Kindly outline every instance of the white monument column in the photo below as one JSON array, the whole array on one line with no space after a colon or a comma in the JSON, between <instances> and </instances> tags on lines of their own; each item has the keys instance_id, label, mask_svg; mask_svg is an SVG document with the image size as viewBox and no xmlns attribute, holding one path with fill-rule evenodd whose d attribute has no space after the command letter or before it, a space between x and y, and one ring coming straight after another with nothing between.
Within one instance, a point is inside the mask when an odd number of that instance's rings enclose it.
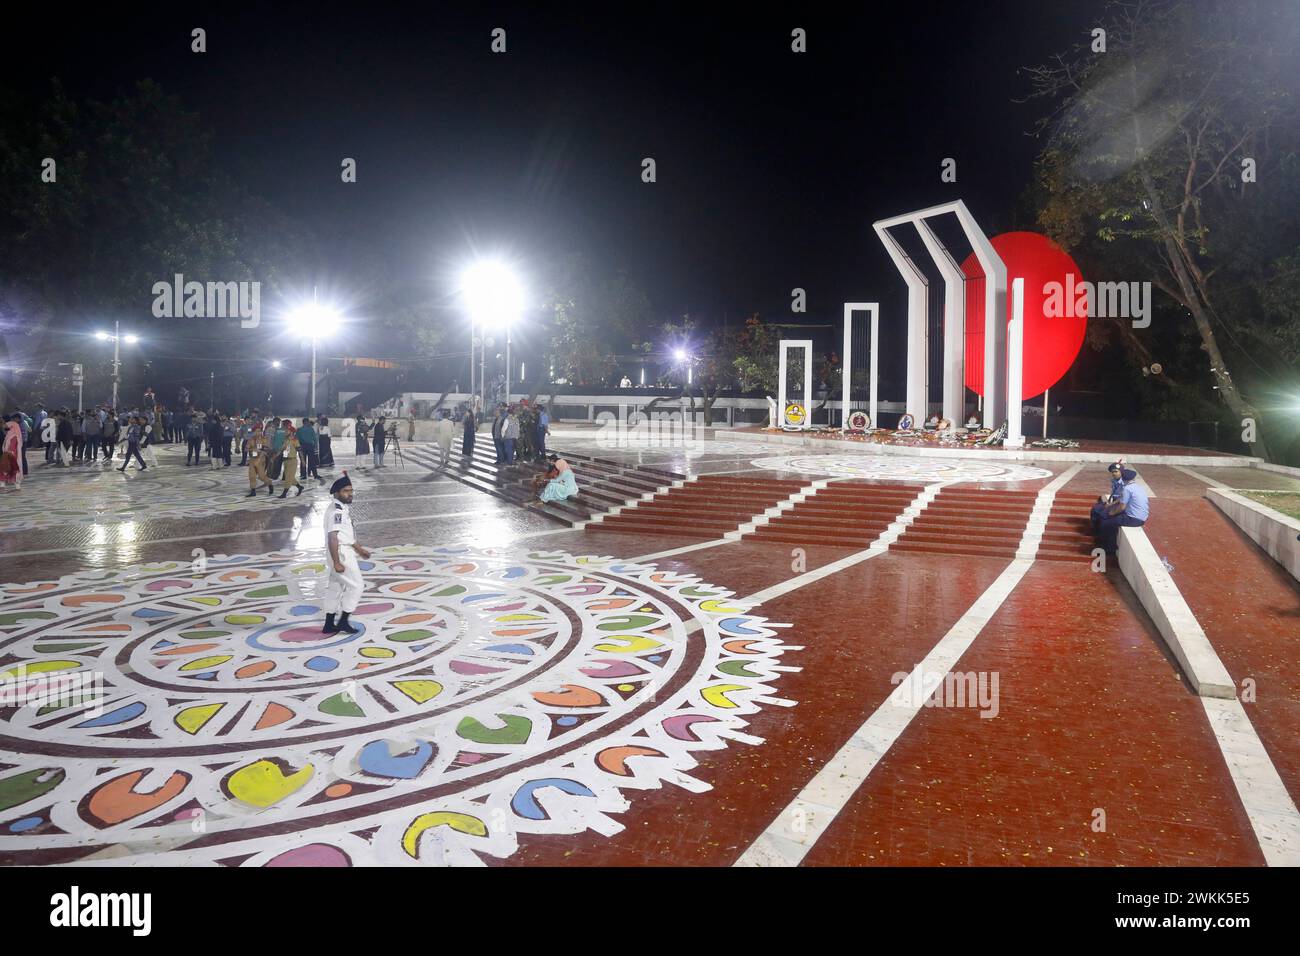
<instances>
[{"instance_id":1,"label":"white monument column","mask_svg":"<svg viewBox=\"0 0 1300 956\"><path fill-rule=\"evenodd\" d=\"M806 429L810 426L813 348L813 340L782 340L779 344L778 387L779 415L780 427L789 428ZM791 423L787 416L786 374L788 365L787 354L790 348L801 348L804 353L804 385L803 396L799 402L803 410L802 421Z\"/></svg>"},{"instance_id":2,"label":"white monument column","mask_svg":"<svg viewBox=\"0 0 1300 956\"><path fill-rule=\"evenodd\" d=\"M870 313L869 414L872 428L878 427L876 419L877 410L878 330L878 302L864 303L844 303L844 324L843 347L841 366L842 378L842 429L847 428L847 422L852 372L852 358L853 336L852 331L853 315L854 311L866 311Z\"/></svg>"},{"instance_id":3,"label":"white monument column","mask_svg":"<svg viewBox=\"0 0 1300 956\"><path fill-rule=\"evenodd\" d=\"M1008 331L1007 368L1007 433L1003 443L1005 448L1021 448L1025 444L1022 432L1022 397L1024 305L1024 277L1017 277L1012 282L1012 315Z\"/></svg>"},{"instance_id":4,"label":"white monument column","mask_svg":"<svg viewBox=\"0 0 1300 956\"><path fill-rule=\"evenodd\" d=\"M925 399L926 340L924 332L927 288L924 277L887 232L889 228L907 223L916 223L919 229L924 220L943 214L955 214L985 275L985 290L983 307L984 343L983 421L986 428L998 428L1009 413L1007 322L1007 275L1005 265L962 201L957 200L872 223L873 227L909 289L908 379L908 412L928 417ZM949 347L957 348L945 334L945 417L952 417L949 412L953 391L947 387L955 371L949 360ZM935 256L935 250L926 244L942 271L947 255ZM915 323L919 315L921 332L917 335ZM954 303L957 296L948 296Z\"/></svg>"},{"instance_id":5,"label":"white monument column","mask_svg":"<svg viewBox=\"0 0 1300 956\"><path fill-rule=\"evenodd\" d=\"M919 425L928 417L928 283L923 274L888 231L887 226L877 223L874 227L886 250L908 287L908 320L905 411L915 416Z\"/></svg>"},{"instance_id":6,"label":"white monument column","mask_svg":"<svg viewBox=\"0 0 1300 956\"><path fill-rule=\"evenodd\" d=\"M957 426L963 425L965 390L965 284L963 272L923 218L914 224L944 281L943 393L942 400L942 416Z\"/></svg>"},{"instance_id":7,"label":"white monument column","mask_svg":"<svg viewBox=\"0 0 1300 956\"><path fill-rule=\"evenodd\" d=\"M983 426L992 429L999 427L1007 413L1007 374L1008 364L1006 336L1007 322L1007 274L1005 265L962 202L958 201L954 209L985 276L984 331Z\"/></svg>"}]
</instances>

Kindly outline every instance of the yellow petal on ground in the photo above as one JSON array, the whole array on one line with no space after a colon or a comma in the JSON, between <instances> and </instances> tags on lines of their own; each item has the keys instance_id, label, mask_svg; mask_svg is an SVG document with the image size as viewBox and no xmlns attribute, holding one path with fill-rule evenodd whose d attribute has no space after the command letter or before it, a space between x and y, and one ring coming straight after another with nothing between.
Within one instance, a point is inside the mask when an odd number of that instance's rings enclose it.
<instances>
[{"instance_id":1,"label":"yellow petal on ground","mask_svg":"<svg viewBox=\"0 0 1300 956\"><path fill-rule=\"evenodd\" d=\"M223 655L221 656L211 656L192 661L184 665L179 669L182 671L202 670L212 668L232 660L232 655Z\"/></svg>"},{"instance_id":2,"label":"yellow petal on ground","mask_svg":"<svg viewBox=\"0 0 1300 956\"><path fill-rule=\"evenodd\" d=\"M743 613L743 609L725 605L720 601L715 599L711 599L702 602L699 607L703 610L714 613Z\"/></svg>"},{"instance_id":3,"label":"yellow petal on ground","mask_svg":"<svg viewBox=\"0 0 1300 956\"><path fill-rule=\"evenodd\" d=\"M734 708L740 706L732 701L725 695L733 691L750 689L745 685L725 684L702 688L701 693L706 702L720 708Z\"/></svg>"},{"instance_id":4,"label":"yellow petal on ground","mask_svg":"<svg viewBox=\"0 0 1300 956\"><path fill-rule=\"evenodd\" d=\"M414 701L421 704L435 697L442 692L444 686L434 680L402 680L391 682L393 686Z\"/></svg>"},{"instance_id":5,"label":"yellow petal on ground","mask_svg":"<svg viewBox=\"0 0 1300 956\"><path fill-rule=\"evenodd\" d=\"M222 702L212 704L200 705L187 708L178 713L174 719L175 724L189 734L194 734L200 729L219 711L225 706Z\"/></svg>"},{"instance_id":6,"label":"yellow petal on ground","mask_svg":"<svg viewBox=\"0 0 1300 956\"><path fill-rule=\"evenodd\" d=\"M458 832L473 836L486 837L488 832L486 826L481 819L467 814L445 811L437 811L424 814L414 819L405 832L402 839L403 850L413 859L418 859L418 847L419 841L424 832L434 827L445 825Z\"/></svg>"},{"instance_id":7,"label":"yellow petal on ground","mask_svg":"<svg viewBox=\"0 0 1300 956\"><path fill-rule=\"evenodd\" d=\"M17 665L0 672L0 679L20 678L35 674L74 669L82 666L82 662L67 660L55 660L53 661L36 661Z\"/></svg>"},{"instance_id":8,"label":"yellow petal on ground","mask_svg":"<svg viewBox=\"0 0 1300 956\"><path fill-rule=\"evenodd\" d=\"M661 642L647 637L632 635L618 635L609 638L603 643L595 645L595 649L603 652L614 653L637 653L663 646ZM610 643L608 641L616 641L625 642L621 645Z\"/></svg>"},{"instance_id":9,"label":"yellow petal on ground","mask_svg":"<svg viewBox=\"0 0 1300 956\"><path fill-rule=\"evenodd\" d=\"M251 805L262 808L268 807L301 788L310 780L315 770L310 763L296 772L286 776L278 765L267 759L261 759L234 772L227 780L227 788L234 797Z\"/></svg>"}]
</instances>

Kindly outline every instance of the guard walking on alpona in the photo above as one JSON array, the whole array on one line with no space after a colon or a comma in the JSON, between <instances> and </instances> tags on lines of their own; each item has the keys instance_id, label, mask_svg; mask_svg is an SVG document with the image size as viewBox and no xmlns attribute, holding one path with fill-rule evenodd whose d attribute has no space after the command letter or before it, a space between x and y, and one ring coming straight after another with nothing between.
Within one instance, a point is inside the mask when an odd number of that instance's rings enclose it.
<instances>
[{"instance_id":1,"label":"guard walking on alpona","mask_svg":"<svg viewBox=\"0 0 1300 956\"><path fill-rule=\"evenodd\" d=\"M330 634L342 632L357 633L360 629L349 621L349 615L356 609L365 587L357 559L369 559L370 551L356 543L350 512L354 491L346 472L331 485L330 491L335 500L326 513L327 546L329 562L329 578L324 600L326 615L323 633Z\"/></svg>"}]
</instances>

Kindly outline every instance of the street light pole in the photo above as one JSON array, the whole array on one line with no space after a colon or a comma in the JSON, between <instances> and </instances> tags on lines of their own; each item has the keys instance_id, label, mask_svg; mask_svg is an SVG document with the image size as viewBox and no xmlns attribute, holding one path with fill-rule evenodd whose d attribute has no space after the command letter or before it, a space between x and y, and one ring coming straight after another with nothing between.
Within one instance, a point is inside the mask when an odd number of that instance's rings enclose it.
<instances>
[{"instance_id":1,"label":"street light pole","mask_svg":"<svg viewBox=\"0 0 1300 956\"><path fill-rule=\"evenodd\" d=\"M317 359L317 338L314 331L311 337L312 360L311 365L310 412L314 415L316 407L316 381ZM318 308L317 303L317 289L315 285L313 287L313 309Z\"/></svg>"},{"instance_id":2,"label":"street light pole","mask_svg":"<svg viewBox=\"0 0 1300 956\"><path fill-rule=\"evenodd\" d=\"M511 331L510 326L507 322L506 329L506 343L505 400L508 404L510 401L511 379L512 368L511 365Z\"/></svg>"},{"instance_id":3,"label":"street light pole","mask_svg":"<svg viewBox=\"0 0 1300 956\"><path fill-rule=\"evenodd\" d=\"M113 371L112 406L115 412L118 410L118 396L120 361L120 320L115 320Z\"/></svg>"}]
</instances>

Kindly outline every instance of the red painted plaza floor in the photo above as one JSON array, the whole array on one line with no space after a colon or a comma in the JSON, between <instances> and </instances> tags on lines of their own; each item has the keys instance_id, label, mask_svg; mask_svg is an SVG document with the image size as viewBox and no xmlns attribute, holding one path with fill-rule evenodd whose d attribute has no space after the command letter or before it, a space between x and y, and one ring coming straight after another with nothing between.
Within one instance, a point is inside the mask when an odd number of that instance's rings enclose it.
<instances>
[{"instance_id":1,"label":"red painted plaza floor","mask_svg":"<svg viewBox=\"0 0 1300 956\"><path fill-rule=\"evenodd\" d=\"M244 469L187 468L171 448L149 472L121 475L101 465L33 469L21 492L0 494L0 678L34 696L70 680L78 696L0 704L0 862L10 864L449 865L1216 866L1269 863L1207 712L1119 569L1094 570L1084 525L1087 497L1107 490L1105 466L877 455L869 447L797 448L749 438L612 449L563 430L552 444L603 470L601 488L662 486L605 514L608 499L591 498L592 521L579 529L485 491L414 445L400 468L338 457L355 478L357 539L372 550L356 636L321 634L325 490L313 480L300 498L247 497ZM1245 713L1292 800L1300 796L1300 587L1205 498L1206 478L1239 488L1300 489L1300 480L1247 467L1139 467L1154 496L1148 536L1236 684L1251 682ZM1022 536L1038 495L1056 493L1037 554L1024 559ZM941 660L938 693L906 702L907 679ZM803 806L821 814L808 832Z\"/></svg>"}]
</instances>

